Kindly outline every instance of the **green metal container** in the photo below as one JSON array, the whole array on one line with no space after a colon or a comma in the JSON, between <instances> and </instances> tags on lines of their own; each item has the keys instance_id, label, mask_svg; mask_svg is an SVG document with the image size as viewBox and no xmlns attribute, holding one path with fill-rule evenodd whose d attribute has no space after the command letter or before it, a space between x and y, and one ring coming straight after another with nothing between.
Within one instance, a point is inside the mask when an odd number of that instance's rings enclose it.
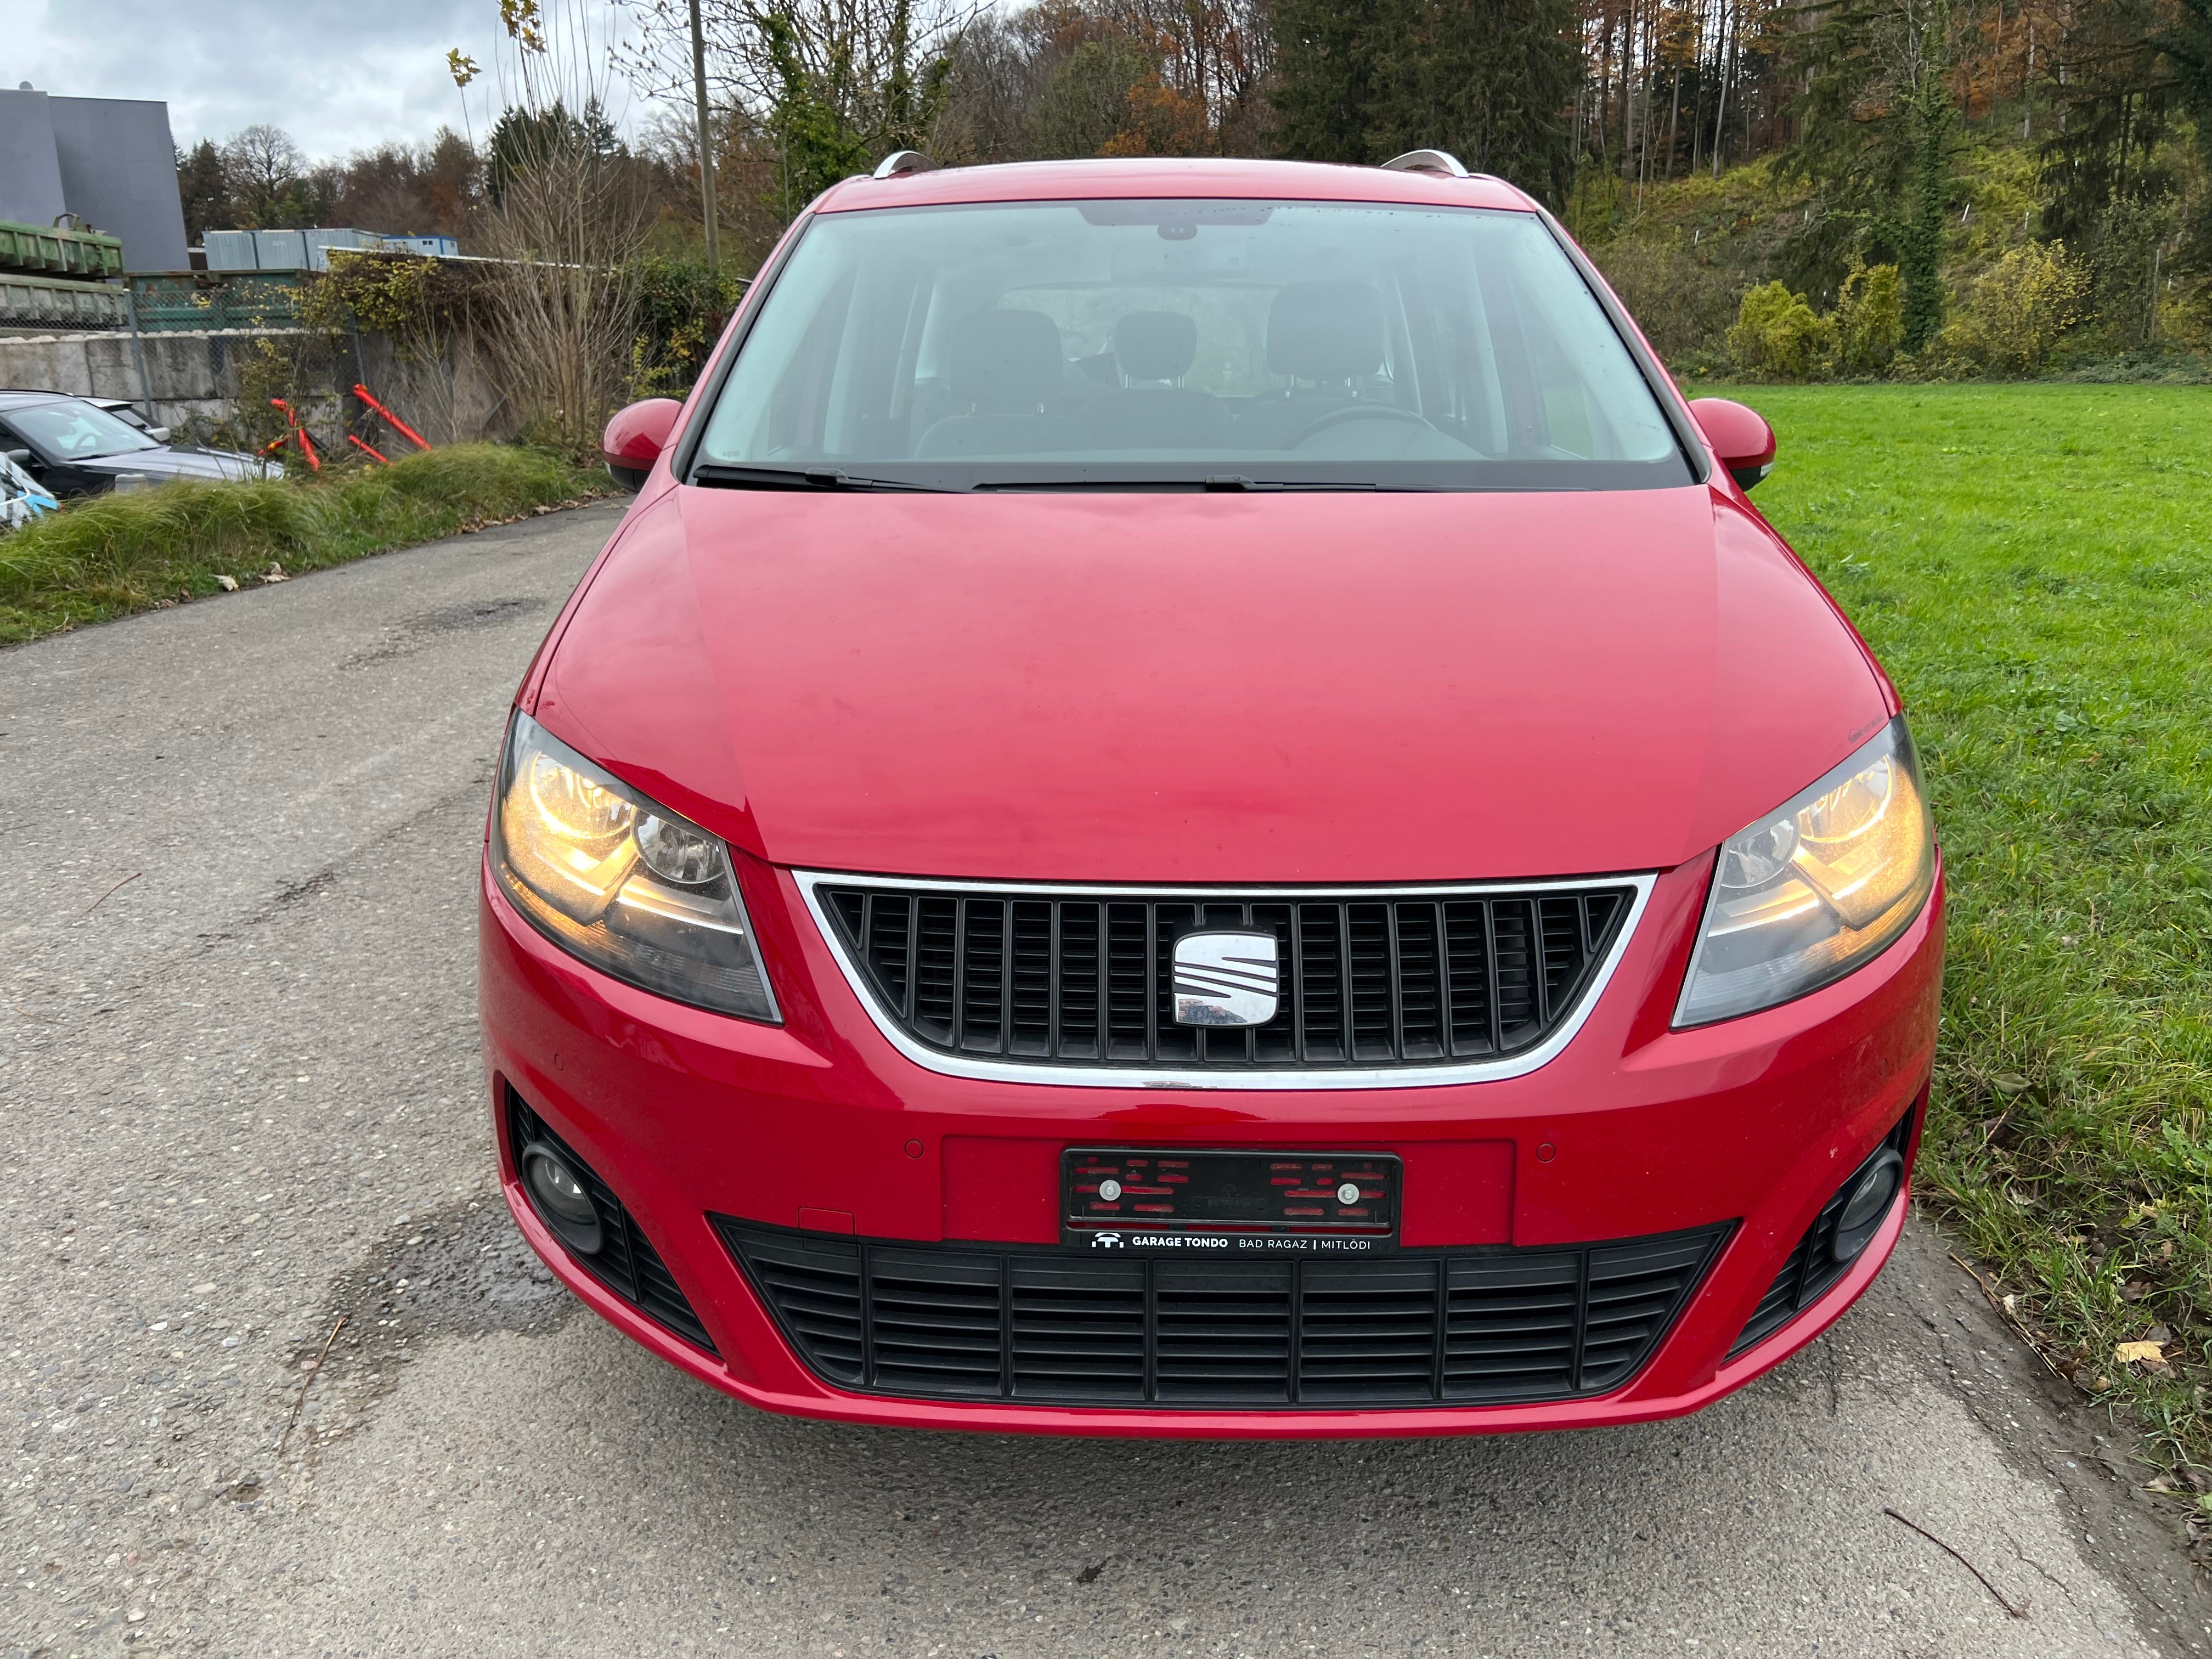
<instances>
[{"instance_id":1,"label":"green metal container","mask_svg":"<svg viewBox=\"0 0 2212 1659\"><path fill-rule=\"evenodd\" d=\"M122 276L124 266L120 237L87 228L43 228L21 222L0 221L0 270L97 279Z\"/></svg>"}]
</instances>

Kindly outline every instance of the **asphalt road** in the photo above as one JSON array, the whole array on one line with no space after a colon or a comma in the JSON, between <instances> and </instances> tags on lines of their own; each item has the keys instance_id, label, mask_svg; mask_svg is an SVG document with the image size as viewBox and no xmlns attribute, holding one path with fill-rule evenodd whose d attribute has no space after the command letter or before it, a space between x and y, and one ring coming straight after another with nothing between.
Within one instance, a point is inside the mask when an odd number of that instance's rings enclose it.
<instances>
[{"instance_id":1,"label":"asphalt road","mask_svg":"<svg viewBox=\"0 0 2212 1659\"><path fill-rule=\"evenodd\" d=\"M0 1653L1075 1655L2072 1655L2207 1652L2212 1614L2176 1543L2176 1519L2136 1493L2124 1436L2065 1398L1918 1221L1877 1288L1831 1336L1746 1392L1684 1422L1563 1436L1388 1443L1185 1445L1013 1440L848 1429L764 1418L684 1379L581 1313L521 1249L495 1193L473 1024L471 880L501 709L541 632L615 520L600 506L0 652L0 1330L11 1443L0 1498Z\"/></svg>"}]
</instances>

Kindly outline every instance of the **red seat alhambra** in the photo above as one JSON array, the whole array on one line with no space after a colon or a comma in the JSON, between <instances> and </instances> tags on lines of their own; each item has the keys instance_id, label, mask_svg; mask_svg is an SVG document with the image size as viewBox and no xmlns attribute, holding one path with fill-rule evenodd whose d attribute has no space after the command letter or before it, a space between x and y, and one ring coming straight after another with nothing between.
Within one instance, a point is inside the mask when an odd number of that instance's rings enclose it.
<instances>
[{"instance_id":1,"label":"red seat alhambra","mask_svg":"<svg viewBox=\"0 0 2212 1659\"><path fill-rule=\"evenodd\" d=\"M1899 1236L1937 1024L1942 887L1921 778L1894 691L1837 608L1746 499L1774 453L1765 422L1738 404L1685 402L1590 264L1528 197L1431 151L1378 168L1220 161L1111 161L942 169L904 154L815 201L765 265L691 398L624 410L606 447L639 495L529 669L507 727L481 878L481 1015L505 1191L523 1233L575 1294L638 1343L720 1389L766 1408L855 1422L1057 1433L1214 1436L1427 1434L1629 1422L1697 1409L1805 1344L1867 1287Z\"/></svg>"}]
</instances>

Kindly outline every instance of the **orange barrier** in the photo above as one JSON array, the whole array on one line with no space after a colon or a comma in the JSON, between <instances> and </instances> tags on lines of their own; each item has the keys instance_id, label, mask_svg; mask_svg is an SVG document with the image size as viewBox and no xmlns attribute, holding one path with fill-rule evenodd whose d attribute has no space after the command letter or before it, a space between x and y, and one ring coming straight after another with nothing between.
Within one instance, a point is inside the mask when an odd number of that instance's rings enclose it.
<instances>
[{"instance_id":1,"label":"orange barrier","mask_svg":"<svg viewBox=\"0 0 2212 1659\"><path fill-rule=\"evenodd\" d=\"M372 394L364 384L356 383L352 389L356 398L381 417L396 431L409 440L419 449L426 451L433 447L428 442L401 420Z\"/></svg>"}]
</instances>

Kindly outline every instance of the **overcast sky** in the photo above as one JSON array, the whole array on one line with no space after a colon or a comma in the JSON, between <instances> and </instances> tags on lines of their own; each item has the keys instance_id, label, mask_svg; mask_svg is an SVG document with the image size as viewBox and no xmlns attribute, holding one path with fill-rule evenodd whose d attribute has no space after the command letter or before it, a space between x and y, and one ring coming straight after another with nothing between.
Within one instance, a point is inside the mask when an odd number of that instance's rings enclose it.
<instances>
[{"instance_id":1,"label":"overcast sky","mask_svg":"<svg viewBox=\"0 0 2212 1659\"><path fill-rule=\"evenodd\" d=\"M167 103L173 137L187 149L203 136L220 141L244 126L266 121L287 129L313 159L325 159L389 140L422 143L441 124L463 127L462 100L446 70L445 52L458 46L489 69L501 33L495 0L0 0L5 86L22 82L55 94L155 100ZM479 128L495 109L488 79L471 89L471 112ZM633 127L651 118L651 107L629 99L622 125ZM621 20L612 0L582 0L604 16Z\"/></svg>"}]
</instances>

